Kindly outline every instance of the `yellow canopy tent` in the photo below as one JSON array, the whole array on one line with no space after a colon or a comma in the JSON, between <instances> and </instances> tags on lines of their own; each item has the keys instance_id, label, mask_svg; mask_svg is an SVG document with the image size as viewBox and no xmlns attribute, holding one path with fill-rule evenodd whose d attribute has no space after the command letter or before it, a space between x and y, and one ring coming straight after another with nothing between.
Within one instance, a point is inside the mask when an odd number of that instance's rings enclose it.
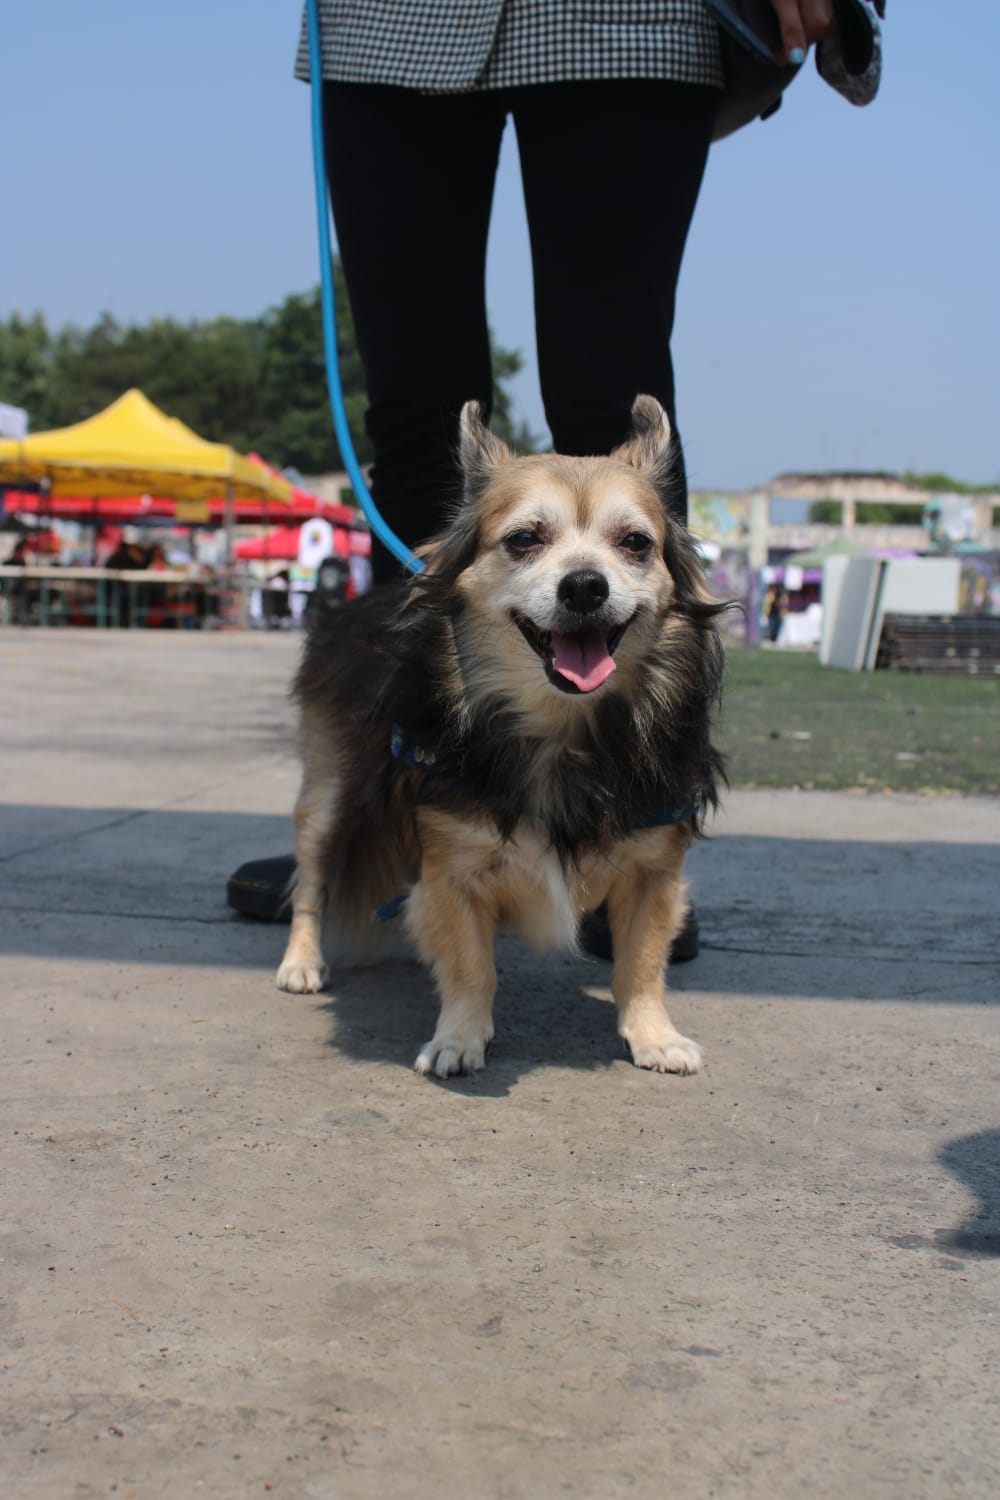
<instances>
[{"instance_id":1,"label":"yellow canopy tent","mask_svg":"<svg viewBox=\"0 0 1000 1500\"><path fill-rule=\"evenodd\" d=\"M225 494L228 500L257 498L287 504L292 498L292 488L285 480L245 458L227 445L205 441L180 421L166 416L137 389L131 389L106 409L77 424L16 439L0 440L0 485L12 486L45 483L53 496L126 496L146 493L194 502Z\"/></svg>"}]
</instances>

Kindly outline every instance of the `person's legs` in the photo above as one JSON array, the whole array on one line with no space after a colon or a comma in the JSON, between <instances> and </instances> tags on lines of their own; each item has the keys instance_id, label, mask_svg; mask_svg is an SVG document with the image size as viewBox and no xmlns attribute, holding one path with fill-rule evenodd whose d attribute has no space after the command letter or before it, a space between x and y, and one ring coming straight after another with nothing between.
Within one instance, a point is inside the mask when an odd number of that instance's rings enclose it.
<instances>
[{"instance_id":1,"label":"person's legs","mask_svg":"<svg viewBox=\"0 0 1000 1500\"><path fill-rule=\"evenodd\" d=\"M606 454L627 439L634 396L645 392L660 399L677 433L670 342L681 259L707 159L717 99L714 89L659 80L615 80L551 85L514 91L513 106L532 249L539 368L544 404L556 451L574 454ZM583 920L581 943L593 956L611 959L613 945L605 906ZM672 963L696 957L699 945L698 922L691 908L670 953ZM675 508L686 519L687 495L682 452L678 438Z\"/></svg>"},{"instance_id":2,"label":"person's legs","mask_svg":"<svg viewBox=\"0 0 1000 1500\"><path fill-rule=\"evenodd\" d=\"M437 532L456 490L458 415L465 401L478 398L488 414L492 399L492 376L485 296L486 241L506 102L498 95L425 96L403 88L335 83L324 87L324 117L329 181L338 241L368 393L367 429L375 448L372 495L388 525L411 547ZM372 560L377 583L397 574L398 566L379 545Z\"/></svg>"},{"instance_id":3,"label":"person's legs","mask_svg":"<svg viewBox=\"0 0 1000 1500\"><path fill-rule=\"evenodd\" d=\"M495 171L507 100L495 94L433 98L365 85L335 85L324 90L331 194L370 402L368 428L376 449L373 489L382 514L410 546L438 531L456 480L453 458L459 409L471 397L489 404L492 388L484 289L486 239ZM628 436L632 400L641 391L658 397L674 420L674 391L669 349L677 275L706 159L716 100L714 89L630 79L622 83L564 84L516 91L514 108L532 243L539 356L546 412L557 450L577 454L608 452ZM295 861L290 857L246 864L232 876L227 897L237 911L274 916ZM697 925L690 918L672 956L692 958L697 951ZM376 546L375 577L380 582L397 571L388 554ZM678 509L687 501L681 482Z\"/></svg>"},{"instance_id":4,"label":"person's legs","mask_svg":"<svg viewBox=\"0 0 1000 1500\"><path fill-rule=\"evenodd\" d=\"M366 426L375 448L372 495L387 524L412 548L440 530L457 488L458 417L465 400L479 399L488 415L492 402L492 371L485 297L485 267L488 226L506 106L500 95L426 96L402 88L330 83L324 85L324 123L328 177L339 248L368 395ZM292 854L246 862L229 877L226 900L238 912L263 918L288 916L287 890L296 868ZM398 563L375 541L372 560L376 584L398 576Z\"/></svg>"},{"instance_id":5,"label":"person's legs","mask_svg":"<svg viewBox=\"0 0 1000 1500\"><path fill-rule=\"evenodd\" d=\"M658 397L674 422L674 380L669 348L680 262L706 162L718 93L712 88L655 80L613 80L549 85L514 91L512 110L517 133L532 250L539 366L546 414L556 451L574 454L606 453L625 440L630 428L630 408L637 393ZM677 507L683 514L686 497L681 467Z\"/></svg>"}]
</instances>

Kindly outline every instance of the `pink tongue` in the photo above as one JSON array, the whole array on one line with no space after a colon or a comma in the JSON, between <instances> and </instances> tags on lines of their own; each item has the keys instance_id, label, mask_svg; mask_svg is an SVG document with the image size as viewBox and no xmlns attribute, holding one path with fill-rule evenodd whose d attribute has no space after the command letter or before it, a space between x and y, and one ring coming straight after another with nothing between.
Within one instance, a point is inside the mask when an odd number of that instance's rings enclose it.
<instances>
[{"instance_id":1,"label":"pink tongue","mask_svg":"<svg viewBox=\"0 0 1000 1500\"><path fill-rule=\"evenodd\" d=\"M604 637L598 631L587 631L577 634L552 633L553 663L556 671L574 684L583 692L590 692L600 686L616 669L616 664L608 652Z\"/></svg>"}]
</instances>

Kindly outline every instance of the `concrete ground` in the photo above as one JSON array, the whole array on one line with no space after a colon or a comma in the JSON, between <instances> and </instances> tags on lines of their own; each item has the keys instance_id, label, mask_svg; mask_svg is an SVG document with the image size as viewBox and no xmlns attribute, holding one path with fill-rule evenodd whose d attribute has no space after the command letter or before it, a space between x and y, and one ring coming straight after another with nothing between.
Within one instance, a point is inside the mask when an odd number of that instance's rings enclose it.
<instances>
[{"instance_id":1,"label":"concrete ground","mask_svg":"<svg viewBox=\"0 0 1000 1500\"><path fill-rule=\"evenodd\" d=\"M715 834L691 858L706 947L697 962L672 971L674 1020L706 1048L707 1071L689 1080L636 1071L619 1051L602 963L530 956L502 944L497 1041L483 1077L439 1086L409 1070L435 1016L429 981L409 964L336 975L326 997L287 997L272 986L284 929L235 918L223 903L226 873L242 859L287 849L296 780L285 691L297 648L289 637L0 632L2 832L4 1324L2 1487L5 1497L293 1497L522 1500L550 1497L952 1497L1000 1493L1000 1055L998 802L783 792L732 793Z\"/></svg>"}]
</instances>

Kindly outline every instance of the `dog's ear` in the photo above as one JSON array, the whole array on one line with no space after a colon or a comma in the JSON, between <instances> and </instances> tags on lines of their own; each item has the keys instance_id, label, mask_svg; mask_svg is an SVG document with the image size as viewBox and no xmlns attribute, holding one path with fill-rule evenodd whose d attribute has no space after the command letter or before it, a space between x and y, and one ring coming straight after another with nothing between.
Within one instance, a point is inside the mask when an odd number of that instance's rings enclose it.
<instances>
[{"instance_id":1,"label":"dog's ear","mask_svg":"<svg viewBox=\"0 0 1000 1500\"><path fill-rule=\"evenodd\" d=\"M663 556L677 590L677 606L698 619L710 620L729 606L715 600L708 589L703 566L693 538L680 517L684 512L674 507L678 496L683 503L683 472L678 461L679 453L676 437L667 414L658 400L648 395L639 395L632 406L632 435L612 456L631 465L649 477L656 487L666 512L667 523Z\"/></svg>"},{"instance_id":2,"label":"dog's ear","mask_svg":"<svg viewBox=\"0 0 1000 1500\"><path fill-rule=\"evenodd\" d=\"M613 452L612 457L624 462L644 473L652 480L668 508L671 493L675 486L677 473L675 436L668 415L658 400L650 395L638 395L631 408L632 428L630 436L624 444Z\"/></svg>"},{"instance_id":3,"label":"dog's ear","mask_svg":"<svg viewBox=\"0 0 1000 1500\"><path fill-rule=\"evenodd\" d=\"M473 400L465 403L460 413L458 454L462 483L462 497L450 508L450 517L444 531L418 551L426 566L412 581L411 599L442 612L450 612L459 606L460 600L452 587L459 576L474 560L479 544L480 511L478 503L499 467L512 457L509 448L483 424L480 403Z\"/></svg>"},{"instance_id":4,"label":"dog's ear","mask_svg":"<svg viewBox=\"0 0 1000 1500\"><path fill-rule=\"evenodd\" d=\"M459 452L466 499L476 499L482 494L497 468L512 457L510 450L482 421L480 404L476 401L467 401L461 410Z\"/></svg>"},{"instance_id":5,"label":"dog's ear","mask_svg":"<svg viewBox=\"0 0 1000 1500\"><path fill-rule=\"evenodd\" d=\"M686 526L668 515L668 520L663 557L676 589L675 605L693 617L711 619L728 608L728 604L717 601L710 592L703 564L694 541Z\"/></svg>"}]
</instances>

